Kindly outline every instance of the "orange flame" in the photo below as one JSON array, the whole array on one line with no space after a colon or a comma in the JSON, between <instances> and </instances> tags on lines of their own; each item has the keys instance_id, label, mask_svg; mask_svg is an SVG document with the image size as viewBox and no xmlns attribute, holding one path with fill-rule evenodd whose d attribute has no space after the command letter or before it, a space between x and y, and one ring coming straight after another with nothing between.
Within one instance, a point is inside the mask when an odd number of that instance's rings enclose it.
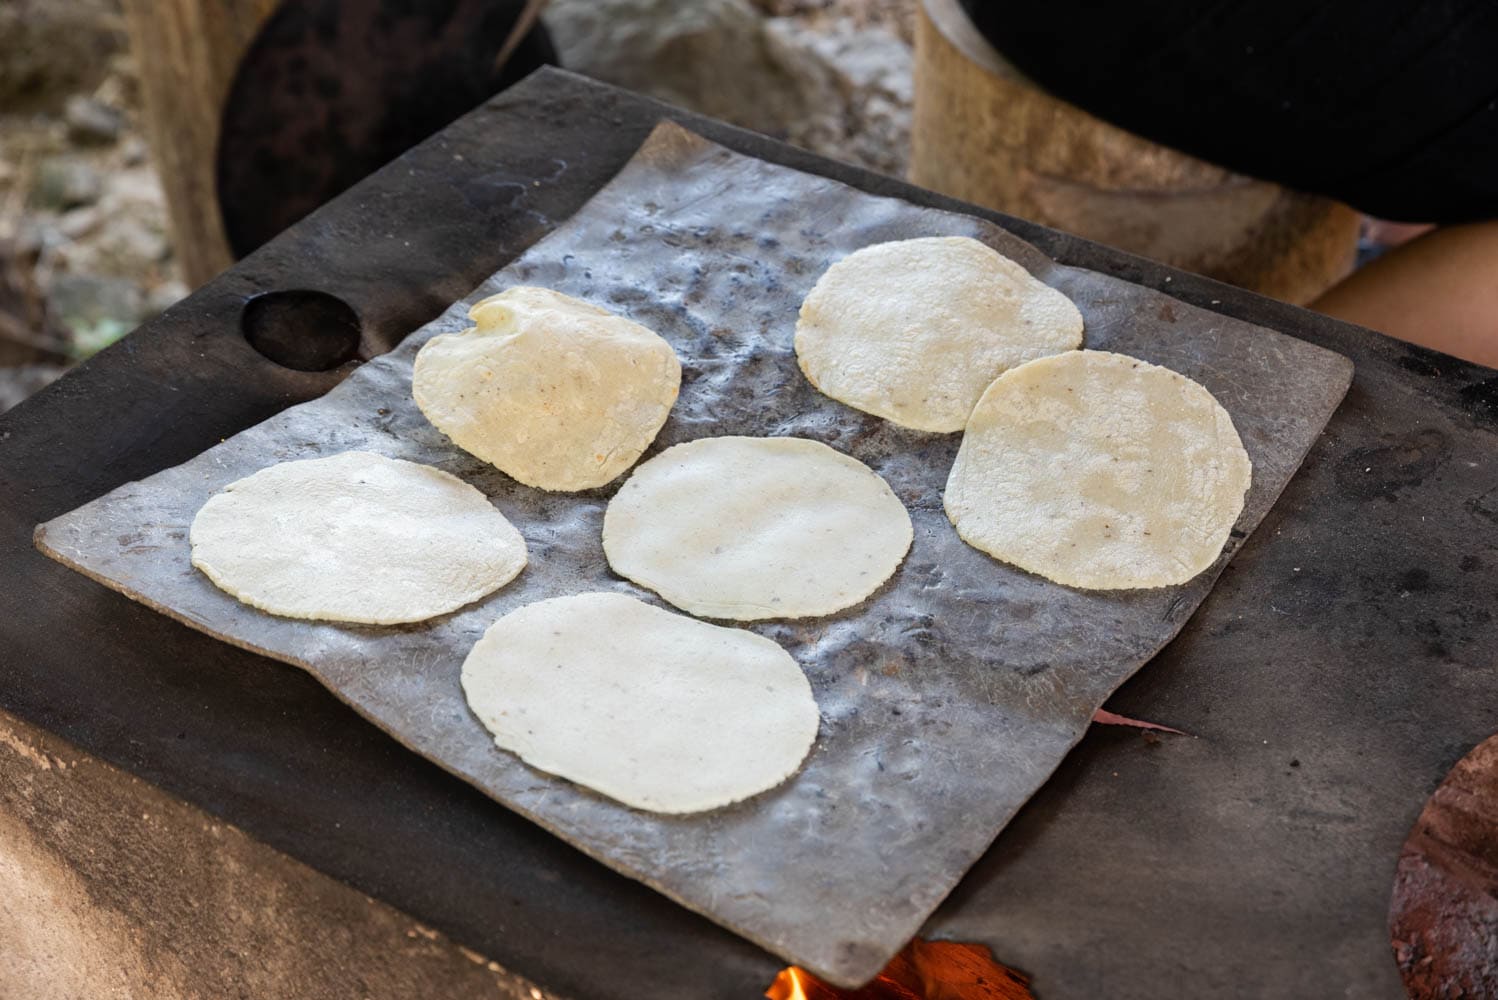
<instances>
[{"instance_id":1,"label":"orange flame","mask_svg":"<svg viewBox=\"0 0 1498 1000\"><path fill-rule=\"evenodd\" d=\"M1026 976L995 961L990 951L983 945L915 939L893 959L874 980L860 988L849 990L830 986L795 965L782 970L765 993L768 1000L1033 1000Z\"/></svg>"},{"instance_id":2,"label":"orange flame","mask_svg":"<svg viewBox=\"0 0 1498 1000\"><path fill-rule=\"evenodd\" d=\"M803 984L809 975L797 967L791 966L782 970L765 994L770 1000L809 1000Z\"/></svg>"}]
</instances>

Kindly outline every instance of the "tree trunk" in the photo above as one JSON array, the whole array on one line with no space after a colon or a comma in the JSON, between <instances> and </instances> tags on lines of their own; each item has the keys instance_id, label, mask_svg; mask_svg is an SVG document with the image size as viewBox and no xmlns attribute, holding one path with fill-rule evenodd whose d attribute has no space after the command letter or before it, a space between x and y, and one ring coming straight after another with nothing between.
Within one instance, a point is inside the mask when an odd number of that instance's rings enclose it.
<instances>
[{"instance_id":1,"label":"tree trunk","mask_svg":"<svg viewBox=\"0 0 1498 1000\"><path fill-rule=\"evenodd\" d=\"M232 263L216 197L214 161L223 104L241 56L279 0L124 0L127 25L142 87L148 137L167 200L175 248L185 281L193 288L205 282Z\"/></svg>"}]
</instances>

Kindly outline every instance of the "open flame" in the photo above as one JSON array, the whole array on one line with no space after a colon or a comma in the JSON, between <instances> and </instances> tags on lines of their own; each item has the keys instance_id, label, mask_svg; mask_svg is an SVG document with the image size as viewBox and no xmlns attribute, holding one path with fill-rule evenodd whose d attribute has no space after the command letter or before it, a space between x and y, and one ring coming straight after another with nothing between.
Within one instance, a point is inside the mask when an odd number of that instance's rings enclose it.
<instances>
[{"instance_id":1,"label":"open flame","mask_svg":"<svg viewBox=\"0 0 1498 1000\"><path fill-rule=\"evenodd\" d=\"M764 995L770 1000L1033 1000L1026 976L995 961L990 951L982 945L939 941L926 941L916 938L898 954L873 981L858 989L843 989L826 984L795 965L782 970Z\"/></svg>"},{"instance_id":2,"label":"open flame","mask_svg":"<svg viewBox=\"0 0 1498 1000\"><path fill-rule=\"evenodd\" d=\"M813 978L798 967L791 966L782 970L765 994L771 1000L810 1000L806 987L808 982L816 982Z\"/></svg>"}]
</instances>

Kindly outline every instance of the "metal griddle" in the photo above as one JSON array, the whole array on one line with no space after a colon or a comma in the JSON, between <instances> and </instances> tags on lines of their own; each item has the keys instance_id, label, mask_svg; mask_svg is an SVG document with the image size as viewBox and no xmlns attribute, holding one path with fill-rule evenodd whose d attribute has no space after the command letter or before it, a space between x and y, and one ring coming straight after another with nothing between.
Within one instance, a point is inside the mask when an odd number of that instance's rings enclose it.
<instances>
[{"instance_id":1,"label":"metal griddle","mask_svg":"<svg viewBox=\"0 0 1498 1000\"><path fill-rule=\"evenodd\" d=\"M237 329L246 296L272 289L315 287L345 298L363 318L365 356L386 350L572 213L620 167L662 116L674 118L733 148L919 203L974 212L1001 222L1057 259L1168 292L1176 299L1316 342L1353 358L1357 374L1346 401L1265 522L1239 552L1181 636L1110 700L1111 709L1176 725L1195 735L1149 743L1132 731L1095 726L929 921L923 933L987 942L1045 997L1156 997L1161 988L1196 997L1402 996L1386 939L1385 910L1398 849L1429 792L1462 753L1498 727L1498 646L1490 609L1498 584L1498 378L1491 372L1063 235L958 203L559 72L543 72L470 115L297 226L163 316L0 420L0 704L436 926L569 997L757 997L781 963L639 884L617 875L412 754L342 705L310 676L210 639L84 579L32 549L31 528L118 486L177 464L291 404L322 395L349 372L305 373L276 367L249 348Z\"/></svg>"},{"instance_id":2,"label":"metal griddle","mask_svg":"<svg viewBox=\"0 0 1498 1000\"><path fill-rule=\"evenodd\" d=\"M226 641L304 667L362 714L413 749L603 861L826 979L852 987L871 979L901 947L1082 734L1106 696L1180 630L1238 544L1265 514L1344 395L1352 370L1345 358L1293 338L1204 311L1108 276L1055 265L1031 246L985 221L866 194L840 183L740 155L670 123L660 124L622 172L568 221L452 308L320 399L282 413L191 460L38 527L42 550L108 585ZM534 601L596 589L640 591L610 574L599 533L610 487L575 496L528 489L457 449L423 418L409 394L414 354L429 337L464 329L470 304L513 284L540 284L610 307L666 336L683 362L683 393L650 453L680 441L725 434L805 436L836 446L879 471L912 512L916 542L895 578L868 602L831 617L751 626L788 649L810 676L823 719L817 745L801 771L780 788L733 807L691 817L651 816L531 769L499 750L464 702L458 676L471 645L503 614ZM1254 481L1230 543L1212 570L1179 587L1087 593L999 564L963 543L942 512L941 495L960 437L909 431L825 398L799 372L791 344L799 304L827 266L863 245L921 235L974 235L1064 290L1084 313L1087 345L1163 364L1205 384L1230 412L1254 463ZM237 602L192 568L186 534L198 508L225 485L272 464L358 449L441 466L480 487L526 534L532 561L518 581L463 611L412 627L362 628L275 618Z\"/></svg>"}]
</instances>

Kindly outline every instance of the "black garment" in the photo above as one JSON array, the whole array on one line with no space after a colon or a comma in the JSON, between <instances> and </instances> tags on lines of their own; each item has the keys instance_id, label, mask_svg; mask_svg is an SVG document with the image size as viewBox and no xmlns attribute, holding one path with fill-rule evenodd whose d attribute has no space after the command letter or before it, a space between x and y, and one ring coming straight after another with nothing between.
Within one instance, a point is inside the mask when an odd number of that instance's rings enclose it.
<instances>
[{"instance_id":1,"label":"black garment","mask_svg":"<svg viewBox=\"0 0 1498 1000\"><path fill-rule=\"evenodd\" d=\"M1375 216L1398 221L1451 223L1498 219L1498 0L1265 0L1259 3L1134 0L1088 3L1075 0L962 0L977 26L1008 59L1047 90L1122 128L1240 172L1336 198Z\"/></svg>"}]
</instances>

